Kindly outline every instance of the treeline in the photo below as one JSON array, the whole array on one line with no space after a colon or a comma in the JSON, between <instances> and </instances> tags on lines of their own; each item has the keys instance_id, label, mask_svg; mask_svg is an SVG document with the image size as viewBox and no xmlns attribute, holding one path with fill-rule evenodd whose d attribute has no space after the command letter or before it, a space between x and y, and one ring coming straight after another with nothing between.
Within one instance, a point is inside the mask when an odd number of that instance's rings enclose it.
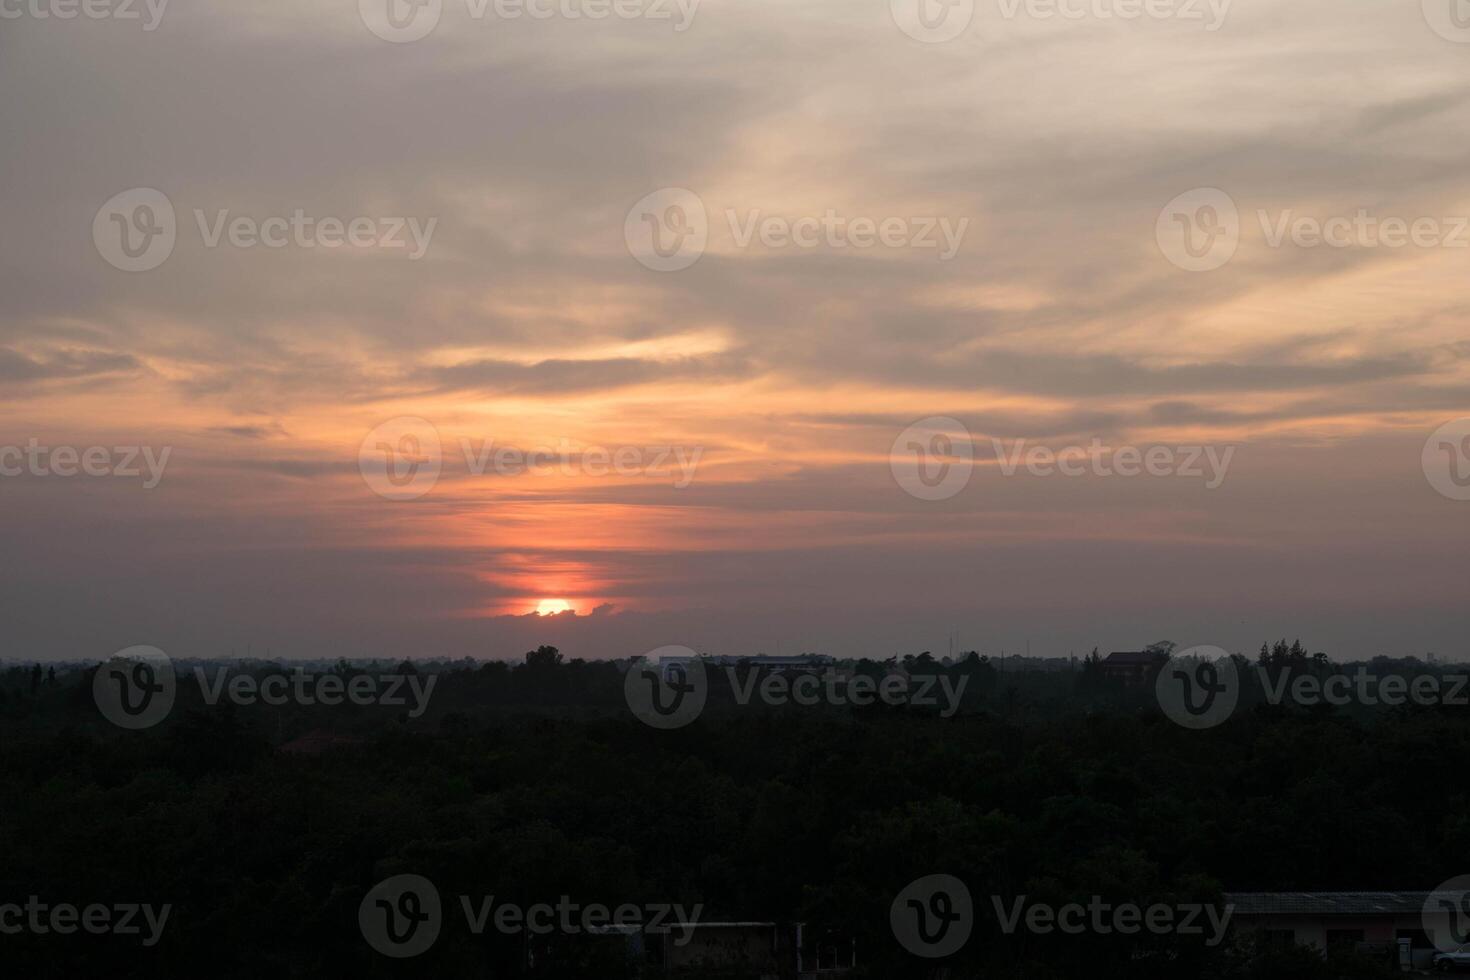
<instances>
[{"instance_id":1,"label":"treeline","mask_svg":"<svg viewBox=\"0 0 1470 980\"><path fill-rule=\"evenodd\" d=\"M307 756L283 750L278 714L226 704L203 706L181 678L179 705L157 728L132 733L96 722L86 670L10 694L0 726L0 899L172 903L165 939L149 950L123 937L0 935L0 957L19 976L113 976L590 976L592 958L540 956L530 968L523 939L447 927L430 952L401 964L369 950L357 929L358 902L376 882L399 872L427 876L453 908L460 894L516 902L703 903L705 920L808 922L808 935L858 939L860 978L939 977L934 965L914 960L893 941L887 918L891 898L916 877L945 872L966 881L979 908L975 936L946 966L950 978L1374 976L1377 966L1205 945L1196 937L1003 935L996 927L990 896L1062 904L1092 897L1143 904L1218 901L1224 891L1424 889L1470 869L1470 794L1461 778L1470 732L1464 712L1446 708L1385 711L1365 720L1340 712L1251 707L1211 731L1186 731L1123 691L1089 693L1088 675L1013 678L978 657L948 666L914 657L913 670L971 672L977 700L952 719L915 708L713 710L679 731L655 731L628 714L616 665L571 661L544 647L518 667L496 664L442 670L433 710L414 720L388 709L290 707L292 721L357 732L361 740Z\"/></svg>"},{"instance_id":2,"label":"treeline","mask_svg":"<svg viewBox=\"0 0 1470 980\"><path fill-rule=\"evenodd\" d=\"M310 668L312 676L333 675L349 683L354 677L422 673L436 678L423 713L390 706L343 704L236 705L276 743L320 729L371 734L392 723L411 730L430 730L482 723L528 711L564 718L593 719L627 714L623 684L627 662L565 659L555 647L541 646L518 663L459 661L348 662ZM1101 652L1094 650L1067 669L1017 669L1016 663L971 652L940 660L928 652L883 660L836 660L830 671L875 682L896 672L937 682L923 689L932 701L956 691L957 704L872 704L855 706L849 703L775 706L752 694L752 675L765 675L764 669L742 664L709 668L708 711L714 714L729 711L793 710L867 714L994 714L1009 718L1049 718L1100 711L1146 711L1156 706L1152 684L1126 685L1105 672ZM1242 710L1265 705L1285 710L1301 709L1279 682L1302 677L1354 676L1449 679L1439 690L1445 701L1470 700L1470 683L1457 693L1453 678L1465 676L1468 666L1380 656L1361 663L1337 664L1322 653L1309 653L1299 640L1263 644L1255 659L1235 654ZM101 733L108 727L92 700L92 678L97 666L54 668L38 664L0 669L0 722L53 731L66 727ZM216 710L220 677L293 678L302 668L289 663L190 660L176 662L178 714L191 710ZM1326 709L1365 716L1396 706L1355 701ZM1148 649L1164 653L1175 652L1175 644L1161 641Z\"/></svg>"}]
</instances>

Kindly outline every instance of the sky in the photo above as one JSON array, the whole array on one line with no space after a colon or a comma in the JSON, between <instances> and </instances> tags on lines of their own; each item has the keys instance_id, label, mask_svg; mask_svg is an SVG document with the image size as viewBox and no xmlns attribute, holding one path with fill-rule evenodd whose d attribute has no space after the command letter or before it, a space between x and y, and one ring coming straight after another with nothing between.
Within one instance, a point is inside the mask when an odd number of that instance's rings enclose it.
<instances>
[{"instance_id":1,"label":"sky","mask_svg":"<svg viewBox=\"0 0 1470 980\"><path fill-rule=\"evenodd\" d=\"M848 657L967 650L1061 656L1168 641L1248 652L1283 635L1340 659L1411 654L1466 660L1470 552L1470 11L1458 0L1349 5L1323 0L922 0L423 0L258 0L90 1L88 17L60 0L0 0L0 619L0 659L100 659L139 643L182 656L514 657L544 642L580 658L623 657L675 643L718 654L819 652Z\"/></svg>"}]
</instances>

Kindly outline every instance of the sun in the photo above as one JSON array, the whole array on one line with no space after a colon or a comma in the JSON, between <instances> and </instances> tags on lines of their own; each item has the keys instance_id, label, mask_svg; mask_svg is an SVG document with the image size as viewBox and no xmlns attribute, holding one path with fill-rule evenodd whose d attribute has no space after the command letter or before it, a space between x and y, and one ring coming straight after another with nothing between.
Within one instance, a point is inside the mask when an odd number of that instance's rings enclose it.
<instances>
[{"instance_id":1,"label":"sun","mask_svg":"<svg viewBox=\"0 0 1470 980\"><path fill-rule=\"evenodd\" d=\"M544 598L539 601L535 611L539 615L553 615L570 611L574 611L571 603L564 599Z\"/></svg>"}]
</instances>

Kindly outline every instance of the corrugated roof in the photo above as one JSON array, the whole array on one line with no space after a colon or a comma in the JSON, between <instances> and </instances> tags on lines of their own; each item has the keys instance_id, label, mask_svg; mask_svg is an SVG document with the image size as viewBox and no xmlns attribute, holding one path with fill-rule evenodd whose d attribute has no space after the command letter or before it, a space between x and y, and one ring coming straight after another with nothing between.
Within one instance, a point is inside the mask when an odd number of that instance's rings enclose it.
<instances>
[{"instance_id":1,"label":"corrugated roof","mask_svg":"<svg viewBox=\"0 0 1470 980\"><path fill-rule=\"evenodd\" d=\"M1328 915L1348 915L1419 914L1428 898L1435 893L1429 891L1363 892L1331 892L1229 893L1224 897L1237 915L1304 914ZM1447 899L1458 898L1458 893L1444 893Z\"/></svg>"}]
</instances>

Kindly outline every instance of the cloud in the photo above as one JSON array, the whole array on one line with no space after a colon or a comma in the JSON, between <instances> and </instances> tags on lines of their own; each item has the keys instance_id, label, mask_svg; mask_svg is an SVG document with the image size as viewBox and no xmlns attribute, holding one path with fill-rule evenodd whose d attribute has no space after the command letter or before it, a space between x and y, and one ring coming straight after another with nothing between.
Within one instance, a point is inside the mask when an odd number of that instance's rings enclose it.
<instances>
[{"instance_id":1,"label":"cloud","mask_svg":"<svg viewBox=\"0 0 1470 980\"><path fill-rule=\"evenodd\" d=\"M531 395L575 394L664 381L691 382L717 382L740 379L751 371L751 361L738 353L660 360L628 358L578 360L548 360L527 364L504 361L485 360L427 369L422 372L438 392L481 390L510 395Z\"/></svg>"},{"instance_id":2,"label":"cloud","mask_svg":"<svg viewBox=\"0 0 1470 980\"><path fill-rule=\"evenodd\" d=\"M288 435L285 429L278 423L270 424L214 426L205 431L212 434L230 436L243 439L258 440Z\"/></svg>"},{"instance_id":3,"label":"cloud","mask_svg":"<svg viewBox=\"0 0 1470 980\"><path fill-rule=\"evenodd\" d=\"M107 351L65 350L52 351L40 356L29 356L9 348L0 348L0 381L14 383L27 383L62 379L77 380L137 371L142 365L131 355Z\"/></svg>"},{"instance_id":4,"label":"cloud","mask_svg":"<svg viewBox=\"0 0 1470 980\"><path fill-rule=\"evenodd\" d=\"M1182 22L1006 19L983 3L969 32L947 45L921 45L896 30L885 3L706 0L688 32L640 21L474 21L454 2L430 38L402 46L370 36L350 1L177 4L152 34L115 22L9 20L0 39L0 143L6 235L0 237L0 421L14 443L39 430L88 446L122 429L177 450L157 491L84 482L6 484L9 522L28 521L4 594L23 597L16 639L47 653L99 650L176 628L181 643L272 632L272 642L480 653L555 626L582 655L637 652L667 641L768 645L783 635L886 652L951 620L998 644L1048 632L1056 644L1128 646L1162 632L1333 633L1346 643L1441 642L1463 634L1464 520L1425 484L1418 456L1429 431L1470 404L1463 250L1270 248L1259 214L1453 216L1470 210L1464 50L1429 31L1416 6L1283 0L1234 5L1219 32ZM1209 495L1182 481L998 480L988 439L1081 442L1103 439L1238 445L1232 480ZM688 446L709 450L687 490L658 478L474 477L454 457L459 438L516 446ZM197 214L266 219L302 211L313 217L437 217L432 247L418 262L382 249L207 247ZM821 216L970 219L953 261L913 249L740 246L730 218ZM432 494L402 506L373 497L358 474L359 441L380 421L403 414L428 418L443 436L447 465ZM903 427L930 414L960 418L980 442L975 477L961 496L932 506L899 491L887 455ZM97 207L129 186L163 189L179 217L176 250L156 271L128 275L103 262L90 240ZM1243 231L1235 259L1214 273L1187 273L1164 259L1153 233L1163 204L1193 187L1221 187L1238 204ZM631 204L662 186L693 189L709 216L709 249L691 269L662 275L637 264L622 237ZM538 593L618 605L619 615L503 619ZM86 623L74 614L77 590L100 595Z\"/></svg>"}]
</instances>

